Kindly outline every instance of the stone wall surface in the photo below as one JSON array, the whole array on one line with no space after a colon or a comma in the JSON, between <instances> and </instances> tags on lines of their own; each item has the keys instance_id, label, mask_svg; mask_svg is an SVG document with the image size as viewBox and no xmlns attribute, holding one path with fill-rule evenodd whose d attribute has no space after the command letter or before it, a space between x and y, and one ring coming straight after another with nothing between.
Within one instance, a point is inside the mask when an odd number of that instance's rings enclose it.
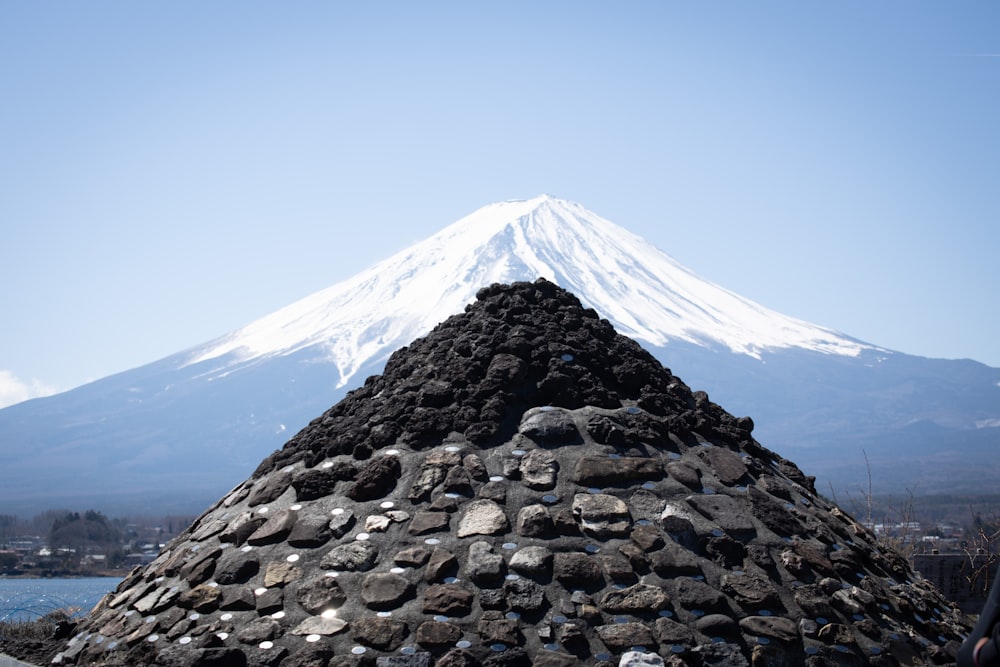
<instances>
[{"instance_id":1,"label":"stone wall surface","mask_svg":"<svg viewBox=\"0 0 1000 667\"><path fill-rule=\"evenodd\" d=\"M810 477L751 438L752 420L730 416L701 392L693 392L635 343L550 282L484 288L474 304L391 357L384 371L311 423L165 548L155 562L130 574L93 612L57 658L58 665L250 665L290 667L337 665L412 666L621 665L906 665L951 663L969 621L862 526L816 493Z\"/></svg>"}]
</instances>

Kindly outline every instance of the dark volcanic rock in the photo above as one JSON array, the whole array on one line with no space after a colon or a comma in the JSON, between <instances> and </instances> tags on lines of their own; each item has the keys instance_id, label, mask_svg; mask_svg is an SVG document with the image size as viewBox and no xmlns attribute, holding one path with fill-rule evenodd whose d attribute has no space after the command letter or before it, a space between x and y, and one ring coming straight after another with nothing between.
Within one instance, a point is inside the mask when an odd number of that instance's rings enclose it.
<instances>
[{"instance_id":1,"label":"dark volcanic rock","mask_svg":"<svg viewBox=\"0 0 1000 667\"><path fill-rule=\"evenodd\" d=\"M212 507L145 568L132 574L85 618L55 661L63 665L174 665L499 667L505 665L693 665L697 667L949 664L969 622L860 525L814 491L810 477L751 438L752 420L733 417L685 384L569 294L546 281L484 288L475 304L391 356L381 376L372 377L261 463L253 476Z\"/></svg>"}]
</instances>

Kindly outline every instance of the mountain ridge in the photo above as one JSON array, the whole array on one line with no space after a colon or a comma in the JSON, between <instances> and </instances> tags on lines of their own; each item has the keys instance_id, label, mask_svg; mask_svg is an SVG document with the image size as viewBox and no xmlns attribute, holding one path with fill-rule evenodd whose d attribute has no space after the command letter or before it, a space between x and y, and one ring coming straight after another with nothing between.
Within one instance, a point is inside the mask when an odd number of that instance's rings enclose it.
<instances>
[{"instance_id":1,"label":"mountain ridge","mask_svg":"<svg viewBox=\"0 0 1000 667\"><path fill-rule=\"evenodd\" d=\"M638 236L572 202L543 195L535 198L490 204L457 221L436 234L356 274L194 350L190 364L230 355L239 361L294 352L313 345L325 346L345 385L364 362L380 356L429 328L469 302L480 286L544 277L583 295L584 302L615 322L624 333L648 344L661 346L673 339L701 345L717 343L737 352L758 358L762 348L796 347L855 356L863 349L877 348L822 327L782 315L701 278ZM600 268L614 282L593 280ZM398 314L392 318L378 317L388 309ZM381 307L373 310L370 303L378 302ZM447 285L440 294L435 289Z\"/></svg>"},{"instance_id":2,"label":"mountain ridge","mask_svg":"<svg viewBox=\"0 0 1000 667\"><path fill-rule=\"evenodd\" d=\"M254 464L369 376L378 374L391 353L466 307L480 287L499 281L537 280L536 270L548 270L547 279L571 291L624 334L638 341L696 390L704 390L735 413L754 415L759 441L821 478L821 488L855 485L869 474L886 483L885 491L957 489L1000 482L1000 467L981 454L1000 431L987 425L1000 423L1000 371L975 362L925 359L885 349L781 315L700 278L642 239L575 204L544 197L489 205L369 269L208 343L51 397L32 400L0 410L0 440L8 455L0 474L0 507L27 514L44 502L70 506L107 495L109 500L96 509L113 513L112 495L133 511L144 493L161 503L188 499L194 512L244 475ZM679 321L687 323L686 338L667 335ZM684 297L668 304L658 300L671 284L671 295ZM603 230L601 242L588 241L588 231ZM736 314L714 316L735 303ZM535 238L547 229L554 239Z\"/></svg>"}]
</instances>

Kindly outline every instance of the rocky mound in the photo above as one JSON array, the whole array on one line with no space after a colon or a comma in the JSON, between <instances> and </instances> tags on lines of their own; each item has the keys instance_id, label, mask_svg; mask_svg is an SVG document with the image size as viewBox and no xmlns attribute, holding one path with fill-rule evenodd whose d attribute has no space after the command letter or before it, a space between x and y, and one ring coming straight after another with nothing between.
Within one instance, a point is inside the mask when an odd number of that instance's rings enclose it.
<instances>
[{"instance_id":1,"label":"rocky mound","mask_svg":"<svg viewBox=\"0 0 1000 667\"><path fill-rule=\"evenodd\" d=\"M551 282L484 288L475 304L392 356L382 376L375 377L310 424L164 549L155 563L134 572L101 602L56 660L62 664L197 666L242 665L297 667L331 665L424 666L605 665L856 665L943 664L952 662L967 621L893 551L884 549L864 528L820 496L798 468L752 440L750 418L735 418L676 378L645 351Z\"/></svg>"}]
</instances>

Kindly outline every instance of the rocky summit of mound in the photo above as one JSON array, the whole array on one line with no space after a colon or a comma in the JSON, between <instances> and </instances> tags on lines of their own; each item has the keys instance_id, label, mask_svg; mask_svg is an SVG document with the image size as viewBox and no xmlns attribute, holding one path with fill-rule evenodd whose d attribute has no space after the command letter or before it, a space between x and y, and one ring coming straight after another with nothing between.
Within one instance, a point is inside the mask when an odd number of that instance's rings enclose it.
<instances>
[{"instance_id":1,"label":"rocky summit of mound","mask_svg":"<svg viewBox=\"0 0 1000 667\"><path fill-rule=\"evenodd\" d=\"M636 344L552 283L542 281L484 288L475 303L391 357L384 371L311 423L162 551L154 563L133 572L98 605L55 661L61 664L199 666L211 665L437 667L541 665L905 665L951 663L968 622L896 552L883 548L867 530L816 493L811 481L793 464L754 442L750 418L735 418L681 382Z\"/></svg>"}]
</instances>

